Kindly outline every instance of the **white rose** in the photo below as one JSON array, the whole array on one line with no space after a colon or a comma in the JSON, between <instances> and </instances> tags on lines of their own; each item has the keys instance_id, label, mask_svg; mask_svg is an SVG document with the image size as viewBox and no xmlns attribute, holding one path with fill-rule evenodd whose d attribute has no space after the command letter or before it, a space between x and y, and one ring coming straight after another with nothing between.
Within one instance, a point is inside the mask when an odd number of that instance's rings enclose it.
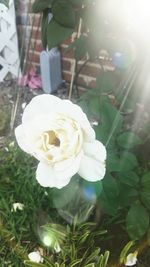
<instances>
[{"instance_id":1,"label":"white rose","mask_svg":"<svg viewBox=\"0 0 150 267\"><path fill-rule=\"evenodd\" d=\"M77 173L86 180L95 182L102 179L105 174L105 170L106 150L103 144L95 139L95 133L82 109L68 100L62 100L57 97L46 94L34 97L26 107L23 113L22 122L15 130L16 139L21 149L37 158L40 161L37 168L36 174L36 178L40 185L46 187L52 187L61 188L67 185L73 175Z\"/></svg>"}]
</instances>

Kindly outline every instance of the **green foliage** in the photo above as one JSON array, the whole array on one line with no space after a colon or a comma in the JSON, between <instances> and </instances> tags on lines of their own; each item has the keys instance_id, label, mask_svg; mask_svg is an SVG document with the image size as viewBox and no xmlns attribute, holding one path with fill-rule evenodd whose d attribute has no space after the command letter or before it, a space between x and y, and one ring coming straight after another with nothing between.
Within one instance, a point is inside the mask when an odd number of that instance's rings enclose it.
<instances>
[{"instance_id":1,"label":"green foliage","mask_svg":"<svg viewBox=\"0 0 150 267\"><path fill-rule=\"evenodd\" d=\"M131 241L129 242L128 242L121 252L120 257L120 263L123 264L125 263L126 258L129 253L130 248L136 243L132 241Z\"/></svg>"},{"instance_id":2,"label":"green foliage","mask_svg":"<svg viewBox=\"0 0 150 267\"><path fill-rule=\"evenodd\" d=\"M35 171L37 164L36 160L26 154L16 147L16 144L7 145L7 149L1 149L0 154L1 167L0 170L0 179L1 183L0 192L0 208L1 212L0 219L0 234L1 238L0 255L1 261L5 262L4 267L10 265L13 267L38 266L43 267L56 266L54 267L83 266L91 265L95 267L106 267L107 261L109 256L109 252L104 252L104 255L100 250L100 244L101 236L103 236L108 232L105 230L96 229L96 223L84 223L77 225L75 220L73 226L66 226L66 222L64 223L62 218L59 218L52 204L54 199L58 203L59 194L55 190L42 188L36 181L35 176ZM34 263L28 260L28 253L35 250L39 246L44 251L44 263ZM48 234L51 239L53 235L53 241L48 253L37 230L40 224L40 231ZM24 204L24 209L22 210L12 211L13 203L17 202ZM72 179L72 184L68 185L74 188L64 188L64 192L69 197L69 192L74 190L76 185L74 179ZM54 253L54 247L58 245L62 250L58 253ZM95 183L95 187L99 184ZM97 189L99 194L101 192Z\"/></svg>"},{"instance_id":3,"label":"green foliage","mask_svg":"<svg viewBox=\"0 0 150 267\"><path fill-rule=\"evenodd\" d=\"M77 26L82 18L82 24L84 27L84 33L86 33L86 39L84 34L79 37L79 42L75 41L73 46L75 50L75 56L77 60L79 60L84 57L87 52L91 59L99 58L99 53L101 49L106 49L112 57L116 52L124 54L123 68L130 66L133 60L133 55L134 45L128 41L128 37L124 38L121 34L116 31L116 25L113 25L114 15L108 17L107 18L108 14L104 14L104 9L102 4L100 1L88 0L77 0L79 1L71 0L56 0L58 1L50 0L45 0L43 1L35 0L33 7L33 13L41 12L45 13L45 10L49 9L53 16L53 20L49 22L43 27L42 31L46 32L47 38L47 43L43 39L43 34L42 37L42 41L45 47L47 44L50 49L51 48L62 43L66 38L70 37L71 33L76 30ZM53 30L46 31L47 27L51 29L51 23ZM86 41L83 47L83 40ZM61 34L61 26L63 32ZM113 31L113 35L109 33ZM56 33L58 29L59 34ZM107 20L107 26L105 21Z\"/></svg>"},{"instance_id":4,"label":"green foliage","mask_svg":"<svg viewBox=\"0 0 150 267\"><path fill-rule=\"evenodd\" d=\"M92 120L96 120L98 125L94 126L94 129L96 133L96 138L105 144L107 148L106 174L102 182L102 191L98 198L98 202L100 205L105 216L114 218L118 218L121 210L124 215L123 217L126 222L124 226L131 239L140 240L145 234L149 227L150 195L150 175L148 171L144 176L143 174L145 167L148 168L148 162L142 161L140 155L141 147L144 143L144 140L131 130L133 128L127 130L126 127L127 123L126 118L120 107L121 104L117 103L115 98L118 88L115 77L116 73L108 73L102 70L101 73L97 78L96 89L93 91L89 91L83 95L79 101L79 105L85 107L85 111ZM114 98L110 97L113 92ZM141 211L142 216L139 215Z\"/></svg>"},{"instance_id":5,"label":"green foliage","mask_svg":"<svg viewBox=\"0 0 150 267\"><path fill-rule=\"evenodd\" d=\"M94 231L94 227L97 226L93 223L85 223L77 227L77 226L73 225L73 230L69 225L65 234L65 239L63 244L63 248L60 253L57 257L57 260L53 261L47 257L44 257L44 263L40 265L39 265L35 263L34 264L30 261L25 261L26 266L43 266L47 267L51 266L62 267L60 266L68 267L81 266L85 267L89 266L98 267L106 267L107 265L108 260L109 256L109 252L107 250L103 255L101 252L100 248L96 247L94 243L95 238L100 236L104 234L106 232L101 232L97 233ZM53 230L52 225L50 225L45 227L50 227L51 230ZM86 245L87 241L89 245L87 248ZM60 234L63 232L58 232ZM64 234L64 229L63 231ZM90 231L93 230L92 232Z\"/></svg>"},{"instance_id":6,"label":"green foliage","mask_svg":"<svg viewBox=\"0 0 150 267\"><path fill-rule=\"evenodd\" d=\"M75 12L71 4L68 3L66 6L66 0L59 0L54 2L52 6L52 10L51 10L56 22L62 26L68 28L74 28L75 26L75 20L76 20L75 16ZM63 13L62 11L63 9Z\"/></svg>"},{"instance_id":7,"label":"green foliage","mask_svg":"<svg viewBox=\"0 0 150 267\"><path fill-rule=\"evenodd\" d=\"M48 21L48 17L49 9L45 9L43 12L41 27L41 35L43 47L46 47L47 45L47 35Z\"/></svg>"},{"instance_id":8,"label":"green foliage","mask_svg":"<svg viewBox=\"0 0 150 267\"><path fill-rule=\"evenodd\" d=\"M33 3L32 7L32 11L35 13L38 13L43 11L46 10L46 9L51 7L53 0L46 0L40 1L42 0L37 0Z\"/></svg>"},{"instance_id":9,"label":"green foliage","mask_svg":"<svg viewBox=\"0 0 150 267\"><path fill-rule=\"evenodd\" d=\"M148 172L144 174L141 179L141 185L142 187L140 193L141 199L143 203L147 208L150 212L150 172Z\"/></svg>"},{"instance_id":10,"label":"green foliage","mask_svg":"<svg viewBox=\"0 0 150 267\"><path fill-rule=\"evenodd\" d=\"M49 47L50 49L50 47L54 47L58 45L60 43L64 41L73 31L73 29L64 27L58 23L57 22L54 18L53 18L49 24L48 23L47 30L47 43Z\"/></svg>"},{"instance_id":11,"label":"green foliage","mask_svg":"<svg viewBox=\"0 0 150 267\"><path fill-rule=\"evenodd\" d=\"M76 59L76 60L80 60L85 54L85 50L86 52L88 48L87 47L87 36L81 34L81 36L72 43L69 46L66 50L66 54L69 50L74 49L74 55Z\"/></svg>"},{"instance_id":12,"label":"green foliage","mask_svg":"<svg viewBox=\"0 0 150 267\"><path fill-rule=\"evenodd\" d=\"M36 0L33 5L33 12L37 13L42 11L43 15L42 26L42 42L44 47L48 46L50 48L54 47L62 43L65 39L69 37L73 31L76 25L76 15L75 8L72 3L71 3L66 0L57 0L59 1L48 0L42 1ZM49 23L48 17L48 13L52 12L53 16L53 17L51 21Z\"/></svg>"},{"instance_id":13,"label":"green foliage","mask_svg":"<svg viewBox=\"0 0 150 267\"><path fill-rule=\"evenodd\" d=\"M117 141L119 145L120 146L124 148L125 148L129 149L134 147L135 146L142 144L142 141L138 136L131 132L125 132L121 134L118 137Z\"/></svg>"},{"instance_id":14,"label":"green foliage","mask_svg":"<svg viewBox=\"0 0 150 267\"><path fill-rule=\"evenodd\" d=\"M101 72L97 75L96 82L96 89L97 89L102 92L107 93L111 93L116 90L117 86L117 80L115 76L114 72L110 71L103 71L105 72Z\"/></svg>"},{"instance_id":15,"label":"green foliage","mask_svg":"<svg viewBox=\"0 0 150 267\"><path fill-rule=\"evenodd\" d=\"M128 212L126 219L127 230L129 235L132 240L136 240L141 238L145 234L148 229L149 223L149 215L147 211L144 206L139 203L141 202L136 202L132 204Z\"/></svg>"}]
</instances>

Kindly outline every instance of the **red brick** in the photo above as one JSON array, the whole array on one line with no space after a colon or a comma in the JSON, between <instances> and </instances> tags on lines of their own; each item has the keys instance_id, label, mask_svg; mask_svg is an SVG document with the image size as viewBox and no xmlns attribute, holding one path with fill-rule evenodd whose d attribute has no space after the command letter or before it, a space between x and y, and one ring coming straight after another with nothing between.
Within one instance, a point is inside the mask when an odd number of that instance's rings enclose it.
<instances>
[{"instance_id":1,"label":"red brick","mask_svg":"<svg viewBox=\"0 0 150 267\"><path fill-rule=\"evenodd\" d=\"M40 40L41 40L41 29L35 28L34 28L32 32L32 36L33 40L34 38Z\"/></svg>"},{"instance_id":2,"label":"red brick","mask_svg":"<svg viewBox=\"0 0 150 267\"><path fill-rule=\"evenodd\" d=\"M36 42L35 46L35 50L36 52L40 52L44 50L43 49L42 42L41 41L39 42L40 41Z\"/></svg>"},{"instance_id":3,"label":"red brick","mask_svg":"<svg viewBox=\"0 0 150 267\"><path fill-rule=\"evenodd\" d=\"M63 44L68 45L72 44L71 43L71 38L69 38L65 40Z\"/></svg>"},{"instance_id":4,"label":"red brick","mask_svg":"<svg viewBox=\"0 0 150 267\"><path fill-rule=\"evenodd\" d=\"M82 69L80 73L81 74L86 75L92 77L94 77L95 78L99 73L100 72L100 68L95 66L91 66L93 67L86 65L82 68ZM83 65L79 64L78 67L78 71L79 69L79 68Z\"/></svg>"},{"instance_id":5,"label":"red brick","mask_svg":"<svg viewBox=\"0 0 150 267\"><path fill-rule=\"evenodd\" d=\"M36 54L31 51L29 53L28 60L30 61L31 59L31 62L38 63L39 65L40 61L40 54Z\"/></svg>"},{"instance_id":6,"label":"red brick","mask_svg":"<svg viewBox=\"0 0 150 267\"><path fill-rule=\"evenodd\" d=\"M68 60L66 60L62 58L61 65L63 70L67 71L71 71L71 62Z\"/></svg>"},{"instance_id":7,"label":"red brick","mask_svg":"<svg viewBox=\"0 0 150 267\"><path fill-rule=\"evenodd\" d=\"M61 56L65 58L69 58L73 59L74 57L74 51L72 50L66 51L66 48L62 47L60 47L61 55Z\"/></svg>"},{"instance_id":8,"label":"red brick","mask_svg":"<svg viewBox=\"0 0 150 267\"><path fill-rule=\"evenodd\" d=\"M29 22L29 25L32 25L32 23L34 27L40 27L41 25L41 14L36 14L30 13L29 16L29 20L28 18Z\"/></svg>"},{"instance_id":9,"label":"red brick","mask_svg":"<svg viewBox=\"0 0 150 267\"><path fill-rule=\"evenodd\" d=\"M78 77L77 82L78 85L87 87L91 88L95 88L96 82L95 80L90 81L88 85L86 83L83 77ZM63 71L63 73L62 71L63 78L66 82L70 82L71 80L71 74L67 73ZM87 77L89 76L85 76L85 78Z\"/></svg>"}]
</instances>

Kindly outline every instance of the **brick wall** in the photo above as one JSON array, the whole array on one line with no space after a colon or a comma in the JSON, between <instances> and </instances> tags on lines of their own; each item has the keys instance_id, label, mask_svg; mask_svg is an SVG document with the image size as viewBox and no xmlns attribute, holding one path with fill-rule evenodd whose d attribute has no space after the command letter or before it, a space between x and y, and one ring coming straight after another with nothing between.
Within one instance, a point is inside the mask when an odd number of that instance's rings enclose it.
<instances>
[{"instance_id":1,"label":"brick wall","mask_svg":"<svg viewBox=\"0 0 150 267\"><path fill-rule=\"evenodd\" d=\"M18 29L19 41L20 45L22 44L23 34L24 32L25 34L24 47L24 51L28 49L27 68L28 69L32 67L39 68L39 55L42 50L41 35L41 30L39 26L40 24L41 16L38 14L32 14L32 4L35 0L28 1L30 0L19 0L16 8L17 12L17 25ZM96 76L100 70L100 65L93 63L89 62L82 70L79 76L78 80L78 84L84 87L85 86L90 88L95 86ZM70 82L72 70L74 62L74 58L73 51L65 52L65 50L68 46L71 40L67 40L61 45L60 52L61 50L62 70L62 76L65 81ZM79 61L78 68L82 65L84 61ZM30 45L29 44L29 39L31 36ZM24 64L27 62L24 60ZM108 68L112 68L110 65Z\"/></svg>"}]
</instances>

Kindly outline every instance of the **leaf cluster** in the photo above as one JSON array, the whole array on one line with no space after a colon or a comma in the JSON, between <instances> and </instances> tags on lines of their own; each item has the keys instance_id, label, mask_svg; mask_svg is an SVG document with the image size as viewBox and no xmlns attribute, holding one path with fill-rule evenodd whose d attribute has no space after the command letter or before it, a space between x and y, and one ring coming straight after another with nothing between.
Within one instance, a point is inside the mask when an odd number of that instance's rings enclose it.
<instances>
[{"instance_id":1,"label":"leaf cluster","mask_svg":"<svg viewBox=\"0 0 150 267\"><path fill-rule=\"evenodd\" d=\"M117 97L118 93L117 86L116 72L111 73L107 71L101 71L100 75L98 75L96 87L94 91L88 90L79 100L79 104L89 116L92 122L97 122L93 126L95 130L97 139L104 143L103 144L107 147L106 174L102 182L102 190L98 200L103 213L108 217L117 218L121 215L121 217L124 221L123 226L129 237L133 240L138 240L148 233L150 225L150 211L149 207L150 203L150 174L148 170L149 166L149 162L141 159L140 154L146 141L150 137L146 133L144 136L145 128L142 129L141 136L136 133L132 128L132 122L130 128L127 127L126 114L128 114L129 122L132 117L137 100L133 99L127 94L124 102L124 98L125 92L119 91L121 96L121 103ZM130 104L130 112L127 105L122 105L122 103L127 104L129 98Z\"/></svg>"},{"instance_id":2,"label":"leaf cluster","mask_svg":"<svg viewBox=\"0 0 150 267\"><path fill-rule=\"evenodd\" d=\"M109 251L105 251L103 255L100 248L96 247L95 243L96 239L100 237L101 235L105 234L105 231L101 231L97 232L94 229L96 225L93 223L85 223L78 226L75 225L71 226L67 226L66 231L66 237L64 241L63 247L59 255L50 260L48 257L44 257L44 263L39 265L31 262L29 261L25 261L26 266L49 267L47 266L55 267L65 267L69 266L70 267L76 266L81 267L79 266L90 267L106 267L108 262L109 255ZM51 228L51 225L47 226ZM64 232L66 230L63 230L63 234ZM88 246L87 248L87 244L88 242Z\"/></svg>"},{"instance_id":3,"label":"leaf cluster","mask_svg":"<svg viewBox=\"0 0 150 267\"><path fill-rule=\"evenodd\" d=\"M100 57L100 51L105 50L108 52L107 57L112 57L114 64L120 68L126 69L127 67L131 65L134 60L134 46L131 40L128 39L128 34L125 29L125 25L120 23L120 21L116 21L115 12L115 7L112 7L112 13L108 14L105 10L108 4L102 1L86 0L80 0L76 1L72 0L46 0L42 1L38 0L35 0L33 7L33 12L39 12L43 13L42 26L42 40L44 48L48 45L49 49L50 48L60 45L64 40L69 38L73 32L77 32L77 28L82 20L82 31L80 37L73 42L69 47L69 50L72 49L75 51L75 56L76 60L79 60L88 54L89 58L93 60ZM51 14L51 19L49 19L49 14Z\"/></svg>"}]
</instances>

